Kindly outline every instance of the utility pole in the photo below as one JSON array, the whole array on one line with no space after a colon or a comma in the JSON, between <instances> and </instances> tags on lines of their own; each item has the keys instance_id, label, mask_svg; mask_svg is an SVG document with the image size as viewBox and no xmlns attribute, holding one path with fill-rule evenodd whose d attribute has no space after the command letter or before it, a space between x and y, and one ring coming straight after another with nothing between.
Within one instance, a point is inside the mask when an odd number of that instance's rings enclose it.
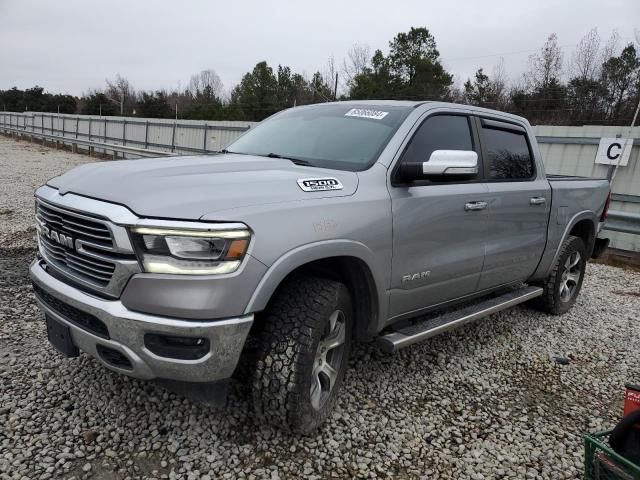
<instances>
[{"instance_id":1,"label":"utility pole","mask_svg":"<svg viewBox=\"0 0 640 480\"><path fill-rule=\"evenodd\" d=\"M57 108L57 113L60 114L60 106L58 103Z\"/></svg>"},{"instance_id":2,"label":"utility pole","mask_svg":"<svg viewBox=\"0 0 640 480\"><path fill-rule=\"evenodd\" d=\"M178 105L176 101L175 108L175 118L177 121L178 117Z\"/></svg>"},{"instance_id":3,"label":"utility pole","mask_svg":"<svg viewBox=\"0 0 640 480\"><path fill-rule=\"evenodd\" d=\"M99 115L101 118L102 114L102 104L99 104Z\"/></svg>"},{"instance_id":4,"label":"utility pole","mask_svg":"<svg viewBox=\"0 0 640 480\"><path fill-rule=\"evenodd\" d=\"M338 73L336 73L335 78L334 96L334 100L337 100L337 96L338 80Z\"/></svg>"}]
</instances>

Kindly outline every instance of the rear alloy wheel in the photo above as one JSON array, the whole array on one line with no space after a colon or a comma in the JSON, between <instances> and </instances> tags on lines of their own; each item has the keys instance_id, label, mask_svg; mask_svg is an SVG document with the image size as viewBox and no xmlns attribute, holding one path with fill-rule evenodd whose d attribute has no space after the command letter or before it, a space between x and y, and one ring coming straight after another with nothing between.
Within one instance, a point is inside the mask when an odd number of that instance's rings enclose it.
<instances>
[{"instance_id":1,"label":"rear alloy wheel","mask_svg":"<svg viewBox=\"0 0 640 480\"><path fill-rule=\"evenodd\" d=\"M255 411L260 418L275 426L299 433L310 433L317 429L331 413L347 367L352 332L352 306L349 292L344 284L331 280L306 276L296 276L281 287L261 318L257 321L261 322L253 378L253 395Z\"/></svg>"},{"instance_id":2,"label":"rear alloy wheel","mask_svg":"<svg viewBox=\"0 0 640 480\"><path fill-rule=\"evenodd\" d=\"M544 290L542 296L533 300L532 304L541 310L551 314L558 315L565 313L573 306L581 289L586 267L586 248L582 239L574 236L569 236L562 245L555 264L550 274L541 284Z\"/></svg>"},{"instance_id":3,"label":"rear alloy wheel","mask_svg":"<svg viewBox=\"0 0 640 480\"><path fill-rule=\"evenodd\" d=\"M564 266L564 271L562 275L559 288L560 300L564 302L569 302L577 291L579 282L581 281L583 271L582 264L582 257L580 251L574 251L566 260Z\"/></svg>"}]
</instances>

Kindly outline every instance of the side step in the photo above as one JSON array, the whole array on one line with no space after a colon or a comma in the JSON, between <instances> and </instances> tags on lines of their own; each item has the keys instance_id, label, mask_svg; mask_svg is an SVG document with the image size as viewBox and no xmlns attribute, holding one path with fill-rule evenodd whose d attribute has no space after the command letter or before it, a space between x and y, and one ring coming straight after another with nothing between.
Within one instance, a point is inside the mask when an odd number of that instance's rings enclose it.
<instances>
[{"instance_id":1,"label":"side step","mask_svg":"<svg viewBox=\"0 0 640 480\"><path fill-rule=\"evenodd\" d=\"M377 344L384 352L393 353L400 349L487 316L542 295L544 290L539 287L528 286L517 290L470 305L461 309L430 318L422 322L393 331L377 338Z\"/></svg>"}]
</instances>

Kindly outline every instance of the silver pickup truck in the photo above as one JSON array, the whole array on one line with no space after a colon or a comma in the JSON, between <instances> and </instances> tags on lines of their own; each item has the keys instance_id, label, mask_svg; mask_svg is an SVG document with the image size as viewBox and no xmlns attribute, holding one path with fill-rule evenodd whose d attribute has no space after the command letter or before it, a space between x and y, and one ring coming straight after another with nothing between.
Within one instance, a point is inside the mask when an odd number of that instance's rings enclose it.
<instances>
[{"instance_id":1,"label":"silver pickup truck","mask_svg":"<svg viewBox=\"0 0 640 480\"><path fill-rule=\"evenodd\" d=\"M304 106L280 112L252 129L219 154L85 164L49 181L35 192L39 252L30 269L35 294L45 314L49 342L70 358L84 351L112 370L141 379L163 379L208 383L230 378L241 361L249 366L256 413L266 421L297 432L312 432L330 414L345 374L352 341L376 341L383 350L391 352L444 331L529 300L550 315L569 311L581 288L587 260L605 249L608 240L597 238L608 208L609 186L607 180L546 176L536 140L526 119L482 108L434 102L363 101Z\"/></svg>"}]
</instances>

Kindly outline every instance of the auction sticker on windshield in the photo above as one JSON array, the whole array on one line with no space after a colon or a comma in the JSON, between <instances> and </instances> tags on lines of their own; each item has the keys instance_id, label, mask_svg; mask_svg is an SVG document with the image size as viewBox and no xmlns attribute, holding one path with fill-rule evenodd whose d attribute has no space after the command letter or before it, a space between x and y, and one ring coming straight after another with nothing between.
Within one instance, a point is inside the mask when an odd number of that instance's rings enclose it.
<instances>
[{"instance_id":1,"label":"auction sticker on windshield","mask_svg":"<svg viewBox=\"0 0 640 480\"><path fill-rule=\"evenodd\" d=\"M365 118L380 120L384 118L389 112L382 111L369 109L353 108L346 113L345 116Z\"/></svg>"}]
</instances>

